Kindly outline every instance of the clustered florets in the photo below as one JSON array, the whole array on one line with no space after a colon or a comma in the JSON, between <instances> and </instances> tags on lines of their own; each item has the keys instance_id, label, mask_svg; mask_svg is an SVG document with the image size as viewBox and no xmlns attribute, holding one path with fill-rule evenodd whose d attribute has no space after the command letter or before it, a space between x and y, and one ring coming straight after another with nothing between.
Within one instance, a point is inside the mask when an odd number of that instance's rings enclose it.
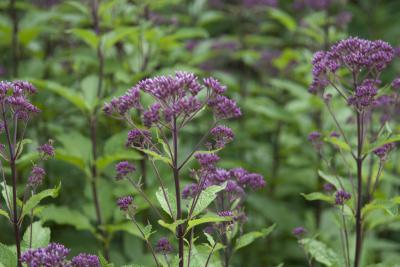
<instances>
[{"instance_id":1,"label":"clustered florets","mask_svg":"<svg viewBox=\"0 0 400 267\"><path fill-rule=\"evenodd\" d=\"M27 96L34 94L36 91L35 87L31 84L25 81L12 81L14 82L0 81L0 101L2 104L5 111L9 105L9 110L14 114L15 118L24 120L28 119L31 114L39 113L39 109L28 101Z\"/></svg>"},{"instance_id":2,"label":"clustered florets","mask_svg":"<svg viewBox=\"0 0 400 267\"><path fill-rule=\"evenodd\" d=\"M136 167L132 164L127 161L122 161L117 164L115 168L117 173L116 178L118 180L120 180L124 178L128 175L136 171Z\"/></svg>"},{"instance_id":3,"label":"clustered florets","mask_svg":"<svg viewBox=\"0 0 400 267\"><path fill-rule=\"evenodd\" d=\"M382 70L392 61L394 54L393 48L387 43L379 40L375 41L371 41L358 38L349 38L339 42L328 51L320 51L315 53L312 61L313 69L313 81L310 87L309 91L315 94L322 91L331 83L335 80L330 77L330 74L334 74L341 68L347 69L356 76L364 70L368 77L372 77L374 80L367 79L356 85L355 91L349 99L349 104L362 107L371 105L373 98L376 94L377 77Z\"/></svg>"},{"instance_id":4,"label":"clustered florets","mask_svg":"<svg viewBox=\"0 0 400 267\"><path fill-rule=\"evenodd\" d=\"M209 145L211 149L212 148L215 149L219 149L225 147L225 145L231 142L234 138L234 134L232 130L228 127L220 125L214 128L210 131L211 138L212 138L214 143Z\"/></svg>"},{"instance_id":5,"label":"clustered florets","mask_svg":"<svg viewBox=\"0 0 400 267\"><path fill-rule=\"evenodd\" d=\"M350 199L351 198L351 194L343 190L340 190L336 192L335 197L335 204L338 205L343 205L345 202L346 201Z\"/></svg>"},{"instance_id":6,"label":"clustered florets","mask_svg":"<svg viewBox=\"0 0 400 267\"><path fill-rule=\"evenodd\" d=\"M386 160L389 154L395 147L395 143L387 143L378 148L373 151L374 154L380 158L381 161Z\"/></svg>"},{"instance_id":7,"label":"clustered florets","mask_svg":"<svg viewBox=\"0 0 400 267\"><path fill-rule=\"evenodd\" d=\"M41 185L43 181L43 179L46 174L44 169L40 167L36 166L34 166L31 171L31 174L28 179L28 185L32 187L33 188L35 188Z\"/></svg>"},{"instance_id":8,"label":"clustered florets","mask_svg":"<svg viewBox=\"0 0 400 267\"><path fill-rule=\"evenodd\" d=\"M104 112L109 115L115 114L121 116L125 116L131 108L143 111L142 115L143 125L149 128L164 123L172 123L172 119L180 120L181 126L192 119L194 115L200 111L205 106L210 107L214 112L216 119L224 119L235 118L241 115L241 110L237 107L236 102L221 94L225 93L226 87L222 85L214 78L207 78L203 80L203 85L199 83L198 78L193 73L183 72L178 72L173 76L162 76L146 79L140 82L121 97L115 98L109 103L104 106ZM146 109L140 103L140 90L150 95L156 100ZM205 89L205 99L202 99L198 94Z\"/></svg>"},{"instance_id":9,"label":"clustered florets","mask_svg":"<svg viewBox=\"0 0 400 267\"><path fill-rule=\"evenodd\" d=\"M306 229L303 227L300 226L295 228L292 231L293 235L297 237L300 237L306 233Z\"/></svg>"},{"instance_id":10,"label":"clustered florets","mask_svg":"<svg viewBox=\"0 0 400 267\"><path fill-rule=\"evenodd\" d=\"M133 202L133 197L131 196L126 196L119 198L117 201L117 205L119 206L120 210L124 211L128 211Z\"/></svg>"},{"instance_id":11,"label":"clustered florets","mask_svg":"<svg viewBox=\"0 0 400 267\"><path fill-rule=\"evenodd\" d=\"M171 253L173 249L172 245L171 244L167 238L163 237L159 239L156 245L156 247L155 249L157 253L166 254Z\"/></svg>"},{"instance_id":12,"label":"clustered florets","mask_svg":"<svg viewBox=\"0 0 400 267\"><path fill-rule=\"evenodd\" d=\"M80 254L72 259L72 261L66 260L70 250L61 244L55 243L50 243L47 247L43 248L34 249L30 249L23 253L21 257L21 261L27 264L27 267L100 267L100 263L98 257L94 255L86 254Z\"/></svg>"},{"instance_id":13,"label":"clustered florets","mask_svg":"<svg viewBox=\"0 0 400 267\"><path fill-rule=\"evenodd\" d=\"M207 187L214 185L223 185L226 181L226 186L224 192L228 197L230 201L243 197L246 188L250 188L253 190L259 189L265 186L265 179L259 174L251 173L241 168L236 168L229 170L218 168L217 169L216 164L219 160L218 155L207 153L197 153L195 156L200 165L199 171L193 174L199 177L199 182L186 185L183 190L182 195L183 199L192 198Z\"/></svg>"},{"instance_id":14,"label":"clustered florets","mask_svg":"<svg viewBox=\"0 0 400 267\"><path fill-rule=\"evenodd\" d=\"M40 154L41 158L45 160L55 156L55 151L53 145L52 146L53 141L51 140L49 140L49 142L42 145L37 148L37 149Z\"/></svg>"}]
</instances>

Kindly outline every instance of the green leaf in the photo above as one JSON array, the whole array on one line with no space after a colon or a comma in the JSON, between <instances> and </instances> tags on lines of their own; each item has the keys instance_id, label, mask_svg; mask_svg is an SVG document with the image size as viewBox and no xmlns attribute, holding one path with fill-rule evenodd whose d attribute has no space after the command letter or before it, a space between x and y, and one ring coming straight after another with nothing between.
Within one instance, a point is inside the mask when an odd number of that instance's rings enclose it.
<instances>
[{"instance_id":1,"label":"green leaf","mask_svg":"<svg viewBox=\"0 0 400 267\"><path fill-rule=\"evenodd\" d=\"M186 232L187 232L194 227L201 224L210 223L227 221L231 221L233 219L230 217L213 216L211 217L205 217L197 219L191 220L188 222L188 226L186 230Z\"/></svg>"},{"instance_id":2,"label":"green leaf","mask_svg":"<svg viewBox=\"0 0 400 267\"><path fill-rule=\"evenodd\" d=\"M8 212L2 209L0 209L0 215L1 215L7 218L8 219L10 219L9 214L7 213Z\"/></svg>"},{"instance_id":3,"label":"green leaf","mask_svg":"<svg viewBox=\"0 0 400 267\"><path fill-rule=\"evenodd\" d=\"M93 30L91 30L75 28L76 29L70 29L69 32L80 40L84 42L88 45L93 49L96 50L98 46L99 42L99 38L95 33Z\"/></svg>"},{"instance_id":4,"label":"green leaf","mask_svg":"<svg viewBox=\"0 0 400 267\"><path fill-rule=\"evenodd\" d=\"M344 141L339 139L335 137L326 137L325 136L324 141L332 144L336 146L340 149L344 151L350 152L351 151L351 147L345 142Z\"/></svg>"},{"instance_id":5,"label":"green leaf","mask_svg":"<svg viewBox=\"0 0 400 267\"><path fill-rule=\"evenodd\" d=\"M330 203L334 203L334 201L333 196L331 196L324 194L320 192L315 192L307 194L301 193L301 195L307 200L312 201L321 200Z\"/></svg>"},{"instance_id":6,"label":"green leaf","mask_svg":"<svg viewBox=\"0 0 400 267\"><path fill-rule=\"evenodd\" d=\"M92 111L93 111L97 105L98 101L97 93L98 87L98 76L94 75L89 75L82 80L80 86L85 100L85 104L91 112Z\"/></svg>"},{"instance_id":7,"label":"green leaf","mask_svg":"<svg viewBox=\"0 0 400 267\"><path fill-rule=\"evenodd\" d=\"M15 252L5 245L1 243L0 244L0 263L1 263L6 267L13 267L17 266L17 258Z\"/></svg>"},{"instance_id":8,"label":"green leaf","mask_svg":"<svg viewBox=\"0 0 400 267\"><path fill-rule=\"evenodd\" d=\"M161 207L166 213L170 215L172 219L176 218L177 214L176 207L176 199L174 195L168 191L168 188L165 188L165 196L163 190L160 186L158 190L156 193L156 197ZM168 205L169 202L169 207ZM171 212L170 210L171 207ZM172 215L171 213L172 211Z\"/></svg>"},{"instance_id":9,"label":"green leaf","mask_svg":"<svg viewBox=\"0 0 400 267\"><path fill-rule=\"evenodd\" d=\"M96 165L98 169L99 173L103 172L109 165L117 161L124 160L138 160L142 159L142 155L141 155L136 151L128 151L124 150L126 151L122 151L112 154L108 154L104 156L100 157L96 160Z\"/></svg>"},{"instance_id":10,"label":"green leaf","mask_svg":"<svg viewBox=\"0 0 400 267\"><path fill-rule=\"evenodd\" d=\"M100 266L103 267L114 267L114 264L108 262L100 252L99 254L99 258Z\"/></svg>"},{"instance_id":11,"label":"green leaf","mask_svg":"<svg viewBox=\"0 0 400 267\"><path fill-rule=\"evenodd\" d=\"M247 246L259 238L263 238L267 236L274 230L276 225L274 224L270 226L270 227L262 229L261 231L255 231L247 233L238 238L236 242L234 250L236 251L246 246Z\"/></svg>"},{"instance_id":12,"label":"green leaf","mask_svg":"<svg viewBox=\"0 0 400 267\"><path fill-rule=\"evenodd\" d=\"M162 220L158 220L158 223L165 228L170 230L173 234L176 234L176 230L177 226L184 223L186 221L184 220L178 220L172 223L167 223Z\"/></svg>"},{"instance_id":13,"label":"green leaf","mask_svg":"<svg viewBox=\"0 0 400 267\"><path fill-rule=\"evenodd\" d=\"M44 247L48 245L50 241L50 236L51 232L49 227L43 227L41 222L37 221L27 228L23 236L22 245L25 249L33 248L37 248ZM32 240L31 241L31 237L32 235ZM31 248L30 246L31 243ZM32 234L31 233L32 230Z\"/></svg>"},{"instance_id":14,"label":"green leaf","mask_svg":"<svg viewBox=\"0 0 400 267\"><path fill-rule=\"evenodd\" d=\"M331 184L335 187L336 190L338 190L342 189L341 183L342 184L345 190L349 192L351 192L351 185L350 181L346 180L342 179L344 178L333 176L335 175L329 175L320 170L318 172L319 176L327 182Z\"/></svg>"},{"instance_id":15,"label":"green leaf","mask_svg":"<svg viewBox=\"0 0 400 267\"><path fill-rule=\"evenodd\" d=\"M90 110L89 109L85 102L83 95L67 87L65 87L57 83L50 81L41 80L33 79L34 80L30 80L36 87L40 89L44 89L55 93L59 95L65 99L70 102L83 112L87 112Z\"/></svg>"},{"instance_id":16,"label":"green leaf","mask_svg":"<svg viewBox=\"0 0 400 267\"><path fill-rule=\"evenodd\" d=\"M61 187L61 183L59 183L59 185L52 189L50 189L44 190L30 197L26 202L23 207L22 213L21 216L23 217L28 214L45 198L50 197L54 198L58 196Z\"/></svg>"},{"instance_id":17,"label":"green leaf","mask_svg":"<svg viewBox=\"0 0 400 267\"><path fill-rule=\"evenodd\" d=\"M193 210L192 216L194 217L199 214L204 210L214 201L217 196L217 193L225 189L226 185L226 183L222 184L224 185L214 185L209 187L202 191L201 192L198 198L196 205ZM190 208L191 206L193 201L193 199L189 205Z\"/></svg>"},{"instance_id":18,"label":"green leaf","mask_svg":"<svg viewBox=\"0 0 400 267\"><path fill-rule=\"evenodd\" d=\"M141 151L150 157L155 160L159 160L164 162L170 165L172 164L172 162L170 158L163 156L151 150L147 149L145 149L136 147L134 148L140 151Z\"/></svg>"},{"instance_id":19,"label":"green leaf","mask_svg":"<svg viewBox=\"0 0 400 267\"><path fill-rule=\"evenodd\" d=\"M362 215L363 217L367 215L369 213L375 210L380 210L384 211L387 215L392 216L397 216L398 214L398 204L392 200L384 200L378 199L380 200L374 200L373 202L369 203L362 208Z\"/></svg>"},{"instance_id":20,"label":"green leaf","mask_svg":"<svg viewBox=\"0 0 400 267\"><path fill-rule=\"evenodd\" d=\"M128 222L126 222L117 224L113 224L105 225L104 228L107 232L111 234L119 231L123 231L140 238L143 239L143 237L142 235L135 225L130 221ZM144 228L139 222L138 224L141 228L142 229Z\"/></svg>"},{"instance_id":21,"label":"green leaf","mask_svg":"<svg viewBox=\"0 0 400 267\"><path fill-rule=\"evenodd\" d=\"M314 239L305 238L298 241L300 242L298 243L302 244L306 252L307 252L317 261L327 266L333 266L338 263L338 256L333 250L329 248L323 243Z\"/></svg>"},{"instance_id":22,"label":"green leaf","mask_svg":"<svg viewBox=\"0 0 400 267\"><path fill-rule=\"evenodd\" d=\"M65 206L48 205L42 210L39 216L43 222L52 221L60 225L69 225L74 227L78 230L87 230L91 232L95 232L95 230L92 226L88 217L87 217L78 211L77 210L73 210Z\"/></svg>"},{"instance_id":23,"label":"green leaf","mask_svg":"<svg viewBox=\"0 0 400 267\"><path fill-rule=\"evenodd\" d=\"M270 17L276 20L286 27L288 30L292 32L296 30L297 26L297 24L294 18L292 17L287 13L280 9L274 8L269 8L268 11L268 15L269 13Z\"/></svg>"},{"instance_id":24,"label":"green leaf","mask_svg":"<svg viewBox=\"0 0 400 267\"><path fill-rule=\"evenodd\" d=\"M385 140L379 140L376 142L372 144L366 145L363 152L363 155L369 154L370 153L376 149L386 144L391 143L397 142L400 141L400 135L395 135L395 136L388 138L383 139Z\"/></svg>"},{"instance_id":25,"label":"green leaf","mask_svg":"<svg viewBox=\"0 0 400 267\"><path fill-rule=\"evenodd\" d=\"M136 27L120 27L122 28L117 28L114 30L110 31L103 35L102 40L103 40L104 48L105 50L109 49L115 45L115 44L123 39L128 36L137 36L139 33L139 29Z\"/></svg>"}]
</instances>

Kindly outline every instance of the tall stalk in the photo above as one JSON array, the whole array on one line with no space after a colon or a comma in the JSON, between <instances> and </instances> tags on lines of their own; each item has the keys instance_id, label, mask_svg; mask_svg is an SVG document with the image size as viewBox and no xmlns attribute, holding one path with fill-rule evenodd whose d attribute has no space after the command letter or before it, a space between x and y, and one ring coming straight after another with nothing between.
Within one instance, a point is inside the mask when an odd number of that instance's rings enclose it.
<instances>
[{"instance_id":1,"label":"tall stalk","mask_svg":"<svg viewBox=\"0 0 400 267\"><path fill-rule=\"evenodd\" d=\"M17 266L22 267L21 258L21 246L20 242L21 242L20 236L19 221L17 202L17 172L16 167L15 142L11 141L10 129L9 129L5 113L4 107L2 105L2 114L4 126L4 130L6 135L7 143L9 151L9 161L11 170L12 182L12 222L14 230L14 234L16 245L17 260L18 260ZM17 129L14 129L16 134Z\"/></svg>"},{"instance_id":2,"label":"tall stalk","mask_svg":"<svg viewBox=\"0 0 400 267\"><path fill-rule=\"evenodd\" d=\"M357 111L357 155L356 159L357 167L357 190L356 221L356 241L355 250L354 267L359 267L360 263L362 248L362 219L361 215L362 203L362 167L363 159L362 155L363 145L363 118L362 113Z\"/></svg>"},{"instance_id":3,"label":"tall stalk","mask_svg":"<svg viewBox=\"0 0 400 267\"><path fill-rule=\"evenodd\" d=\"M180 185L179 177L178 154L178 130L177 125L176 118L174 118L173 123L172 136L173 134L173 174L174 178L175 188L177 215L177 220L182 219L181 200ZM179 263L179 267L184 267L184 240L183 227L184 226L180 225L177 227L178 247Z\"/></svg>"},{"instance_id":4,"label":"tall stalk","mask_svg":"<svg viewBox=\"0 0 400 267\"><path fill-rule=\"evenodd\" d=\"M92 149L91 183L92 195L94 203L97 223L98 226L102 225L103 221L101 211L101 207L98 194L98 186L97 182L98 178L98 173L97 169L96 162L98 156L97 147L97 135L98 121L97 123L98 106L94 108L93 112L90 116L89 120L90 128L90 137ZM102 93L103 82L104 76L104 54L103 54L101 41L100 40L97 49L98 71L97 97L101 99ZM95 33L99 39L101 34L100 27L100 23L99 18L98 11L100 0L92 0L92 6L93 28ZM103 238L103 250L105 258L109 261L109 255L108 240L107 233L101 230L101 234Z\"/></svg>"}]
</instances>

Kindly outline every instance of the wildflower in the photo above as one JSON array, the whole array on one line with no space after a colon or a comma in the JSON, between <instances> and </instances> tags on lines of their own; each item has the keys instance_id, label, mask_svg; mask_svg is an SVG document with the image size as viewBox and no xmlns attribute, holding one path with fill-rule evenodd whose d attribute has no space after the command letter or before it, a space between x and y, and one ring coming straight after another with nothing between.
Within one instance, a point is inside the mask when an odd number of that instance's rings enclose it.
<instances>
[{"instance_id":1,"label":"wildflower","mask_svg":"<svg viewBox=\"0 0 400 267\"><path fill-rule=\"evenodd\" d=\"M118 180L120 180L127 176L128 174L132 173L136 170L135 166L127 161L122 161L117 164L115 168L117 173L116 178Z\"/></svg>"},{"instance_id":2,"label":"wildflower","mask_svg":"<svg viewBox=\"0 0 400 267\"><path fill-rule=\"evenodd\" d=\"M400 89L400 78L397 78L393 80L391 84L391 86L395 89Z\"/></svg>"},{"instance_id":3,"label":"wildflower","mask_svg":"<svg viewBox=\"0 0 400 267\"><path fill-rule=\"evenodd\" d=\"M221 159L215 154L209 153L197 153L195 156L195 157L200 164L202 168L206 169L215 168L215 164Z\"/></svg>"},{"instance_id":4,"label":"wildflower","mask_svg":"<svg viewBox=\"0 0 400 267\"><path fill-rule=\"evenodd\" d=\"M332 192L334 190L334 186L330 183L324 183L323 188L325 192Z\"/></svg>"},{"instance_id":5,"label":"wildflower","mask_svg":"<svg viewBox=\"0 0 400 267\"><path fill-rule=\"evenodd\" d=\"M130 196L124 196L126 197L122 197L118 199L117 204L119 206L120 210L124 211L128 211L133 202L133 198Z\"/></svg>"},{"instance_id":6,"label":"wildflower","mask_svg":"<svg viewBox=\"0 0 400 267\"><path fill-rule=\"evenodd\" d=\"M220 211L219 213L218 211L218 216L225 217L231 217L233 216L233 212L231 211Z\"/></svg>"},{"instance_id":7,"label":"wildflower","mask_svg":"<svg viewBox=\"0 0 400 267\"><path fill-rule=\"evenodd\" d=\"M37 148L37 149L40 154L42 159L47 159L55 156L55 151L53 145L52 146L53 141L51 140L49 140L48 143L42 145Z\"/></svg>"},{"instance_id":8,"label":"wildflower","mask_svg":"<svg viewBox=\"0 0 400 267\"><path fill-rule=\"evenodd\" d=\"M210 78L206 78L203 80L206 87L212 90L212 92L216 93L217 94L223 94L226 90L226 86L221 85L219 81L216 79L212 77L208 77Z\"/></svg>"},{"instance_id":9,"label":"wildflower","mask_svg":"<svg viewBox=\"0 0 400 267\"><path fill-rule=\"evenodd\" d=\"M212 138L214 139L215 143L214 147L217 148L223 148L226 144L230 142L234 139L234 135L233 131L229 128L225 126L220 125L212 129L210 133Z\"/></svg>"},{"instance_id":10,"label":"wildflower","mask_svg":"<svg viewBox=\"0 0 400 267\"><path fill-rule=\"evenodd\" d=\"M380 83L379 82L372 80L368 79L363 81L361 85L356 87L355 92L353 96L349 97L348 102L349 105L353 105L359 109L365 108L376 104L375 96L376 96L378 91L376 87L376 85Z\"/></svg>"},{"instance_id":11,"label":"wildflower","mask_svg":"<svg viewBox=\"0 0 400 267\"><path fill-rule=\"evenodd\" d=\"M395 148L395 143L387 143L378 148L373 151L373 153L377 156L383 161L387 159L387 157L391 151Z\"/></svg>"},{"instance_id":12,"label":"wildflower","mask_svg":"<svg viewBox=\"0 0 400 267\"><path fill-rule=\"evenodd\" d=\"M335 204L338 205L343 205L345 201L349 200L351 198L351 194L343 190L340 190L336 192L335 197Z\"/></svg>"},{"instance_id":13,"label":"wildflower","mask_svg":"<svg viewBox=\"0 0 400 267\"><path fill-rule=\"evenodd\" d=\"M295 237L300 237L304 235L306 233L306 229L305 228L300 226L301 227L297 227L292 230L293 235L297 236Z\"/></svg>"},{"instance_id":14,"label":"wildflower","mask_svg":"<svg viewBox=\"0 0 400 267\"><path fill-rule=\"evenodd\" d=\"M93 255L82 253L77 256L73 258L71 262L73 267L99 267L101 266L98 258L96 255Z\"/></svg>"},{"instance_id":15,"label":"wildflower","mask_svg":"<svg viewBox=\"0 0 400 267\"><path fill-rule=\"evenodd\" d=\"M165 254L171 253L173 249L171 244L167 238L163 237L159 239L156 245L156 252L160 253Z\"/></svg>"},{"instance_id":16,"label":"wildflower","mask_svg":"<svg viewBox=\"0 0 400 267\"><path fill-rule=\"evenodd\" d=\"M145 130L134 129L130 131L129 131L127 140L126 145L128 147L132 147L130 146L143 148L151 142L151 134L149 131Z\"/></svg>"},{"instance_id":17,"label":"wildflower","mask_svg":"<svg viewBox=\"0 0 400 267\"><path fill-rule=\"evenodd\" d=\"M125 115L131 108L141 109L140 102L140 92L138 88L137 87L133 87L127 91L127 93L117 98L113 98L110 103L105 104L103 108L104 113L108 115L111 115L115 113L121 116Z\"/></svg>"},{"instance_id":18,"label":"wildflower","mask_svg":"<svg viewBox=\"0 0 400 267\"><path fill-rule=\"evenodd\" d=\"M70 250L66 248L61 244L55 243L50 243L47 247L43 248L34 249L30 249L23 253L21 257L21 261L29 267L51 266L57 267L61 267L68 266L67 263L68 263L66 258Z\"/></svg>"},{"instance_id":19,"label":"wildflower","mask_svg":"<svg viewBox=\"0 0 400 267\"><path fill-rule=\"evenodd\" d=\"M209 107L213 108L215 115L218 119L225 119L236 118L241 116L241 111L239 107L237 107L236 102L226 97L221 95L217 95L216 97L209 100L208 105Z\"/></svg>"},{"instance_id":20,"label":"wildflower","mask_svg":"<svg viewBox=\"0 0 400 267\"><path fill-rule=\"evenodd\" d=\"M45 174L46 174L44 169L40 167L36 166L34 166L31 171L31 174L28 179L28 185L34 188L35 188L42 184Z\"/></svg>"}]
</instances>

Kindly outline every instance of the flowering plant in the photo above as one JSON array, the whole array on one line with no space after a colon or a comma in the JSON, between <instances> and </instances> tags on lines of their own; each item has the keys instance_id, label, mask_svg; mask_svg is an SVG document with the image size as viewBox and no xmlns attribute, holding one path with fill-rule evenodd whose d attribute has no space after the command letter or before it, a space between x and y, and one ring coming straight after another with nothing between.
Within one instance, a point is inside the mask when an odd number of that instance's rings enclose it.
<instances>
[{"instance_id":1,"label":"flowering plant","mask_svg":"<svg viewBox=\"0 0 400 267\"><path fill-rule=\"evenodd\" d=\"M178 72L173 76L162 76L144 80L128 90L126 94L111 101L103 109L106 114L125 121L133 128L128 134L126 146L140 151L147 155L152 166L160 187L155 195L162 209L173 222L166 222L156 207L142 189L140 182L132 177L135 167L128 162L120 162L116 167L117 179L128 179L160 217L159 224L172 232L176 238L178 245L176 258L167 256L175 249L167 238L160 239L154 249L150 239L152 226L141 227L135 218L137 208L131 195L123 197L118 200L119 207L137 227L151 252L156 265L185 266L198 261L200 256L196 248L195 229L202 225L208 225L203 231L208 242L207 251L204 257L205 267L214 260L214 252L220 250L224 267L228 265L233 252L248 244L243 238L242 226L246 219L243 203L246 190L256 190L265 186L265 182L263 176L238 168L228 170L216 167L220 159L217 153L227 144L233 140L234 135L231 129L220 124L224 120L240 117L241 112L234 101L224 95L227 88L211 77L204 79L202 84L193 73ZM184 129L198 117L208 110L212 115L211 126L190 152L184 153L181 147ZM160 175L158 161L167 165L173 178L174 194L170 193L167 180ZM199 167L188 171L193 182L188 184L182 189L182 179L184 171L195 158ZM141 110L141 122L137 123L132 117L131 110ZM148 106L144 106L141 100L142 94L149 95L153 100ZM272 227L258 232L258 237L265 236L272 231ZM209 207L214 201L215 209ZM160 258L158 254L165 256Z\"/></svg>"},{"instance_id":2,"label":"flowering plant","mask_svg":"<svg viewBox=\"0 0 400 267\"><path fill-rule=\"evenodd\" d=\"M305 195L306 199L324 201L334 204L338 208L341 230L341 241L343 252L343 266L360 266L363 244L367 232L368 216L371 211L382 208L382 200L389 205L393 200L375 199L385 163L399 138L393 135L391 131L386 131L393 108L398 98L396 92L390 95L384 94L385 89L379 89L382 73L393 59L394 51L388 43L381 41L371 41L358 38L348 38L337 43L328 50L315 53L313 60L313 81L308 91L322 98L334 122L338 132L325 137L320 132L312 132L308 138L333 174L328 175L320 171L320 176L328 182L324 194L316 193ZM334 158L327 159L324 152L324 141L330 143L344 162L344 166L350 181L340 178ZM335 106L336 95L347 104L350 109L350 127L336 113ZM306 248L310 248L313 240L305 238L299 241ZM354 222L355 242L353 247L350 243L350 235ZM365 174L365 166L369 166L369 173ZM396 79L391 85L396 90ZM380 114L378 121L375 114ZM355 132L355 139L350 135ZM354 254L349 250L354 247ZM354 265L350 265L353 260Z\"/></svg>"}]
</instances>

